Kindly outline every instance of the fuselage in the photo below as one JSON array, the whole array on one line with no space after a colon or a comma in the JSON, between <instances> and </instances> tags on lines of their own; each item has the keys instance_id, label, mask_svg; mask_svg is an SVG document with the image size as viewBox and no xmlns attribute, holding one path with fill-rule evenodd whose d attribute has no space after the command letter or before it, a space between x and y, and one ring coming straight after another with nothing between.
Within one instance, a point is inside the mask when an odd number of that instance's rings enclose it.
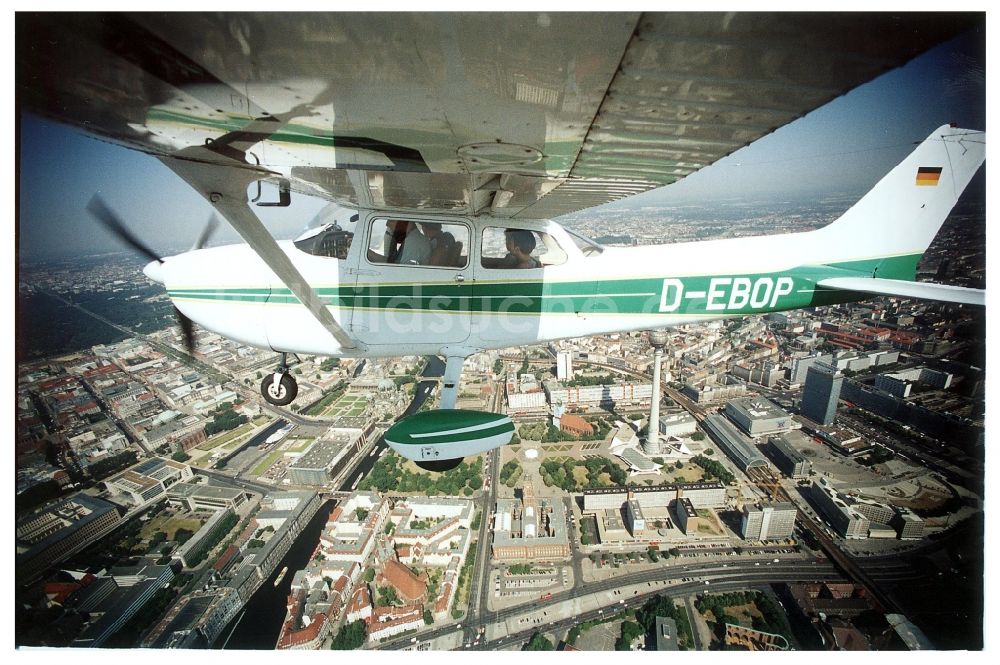
<instances>
[{"instance_id":1,"label":"fuselage","mask_svg":"<svg viewBox=\"0 0 1000 665\"><path fill-rule=\"evenodd\" d=\"M200 250L168 258L161 273L168 293L178 308L202 327L250 345L281 351L338 356L391 356L404 354L467 353L604 333L667 327L693 322L848 301L859 295L816 288L817 281L834 276L892 275L911 278L920 253L868 259L824 238L824 229L805 233L626 248L601 248L576 239L556 223L490 218L449 218L412 215L401 217L418 223L443 222L462 239L462 255L449 266L392 264L380 255L385 213L363 213L340 257L320 255L290 241L279 244L343 328L361 343L356 350L343 349L248 246L236 245ZM541 261L532 266L506 267L488 256L498 250L487 246L498 228L531 231L540 239Z\"/></svg>"}]
</instances>

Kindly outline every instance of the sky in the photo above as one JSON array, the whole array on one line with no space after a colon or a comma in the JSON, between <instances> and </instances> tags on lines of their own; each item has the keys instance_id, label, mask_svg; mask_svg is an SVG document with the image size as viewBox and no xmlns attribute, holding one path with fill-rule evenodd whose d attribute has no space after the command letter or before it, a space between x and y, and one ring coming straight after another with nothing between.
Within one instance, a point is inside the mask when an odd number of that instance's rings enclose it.
<instances>
[{"instance_id":1,"label":"sky","mask_svg":"<svg viewBox=\"0 0 1000 665\"><path fill-rule=\"evenodd\" d=\"M882 76L677 183L610 206L637 206L698 202L710 207L713 199L780 200L804 196L862 194L937 127L950 121L971 129L985 129L985 49L983 35L967 34L928 52L900 68ZM69 256L121 250L121 245L91 219L84 208L94 193L99 193L154 250L165 252L194 242L212 212L211 206L155 158L85 136L72 129L27 114L22 116L19 170L19 253L23 262L55 256ZM327 202L294 194L290 208L254 208L277 238L294 238ZM234 231L223 223L210 244L241 241Z\"/></svg>"}]
</instances>

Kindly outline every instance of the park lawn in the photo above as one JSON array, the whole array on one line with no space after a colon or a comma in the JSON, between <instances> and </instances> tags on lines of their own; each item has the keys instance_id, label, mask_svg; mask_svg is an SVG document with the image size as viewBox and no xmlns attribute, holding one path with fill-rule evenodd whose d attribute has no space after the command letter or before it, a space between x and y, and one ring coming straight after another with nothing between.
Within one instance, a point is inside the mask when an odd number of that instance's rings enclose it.
<instances>
[{"instance_id":1,"label":"park lawn","mask_svg":"<svg viewBox=\"0 0 1000 665\"><path fill-rule=\"evenodd\" d=\"M252 423L247 423L230 431L219 434L196 446L198 450L210 451L227 443L237 438L250 432L254 427Z\"/></svg>"},{"instance_id":2,"label":"park lawn","mask_svg":"<svg viewBox=\"0 0 1000 665\"><path fill-rule=\"evenodd\" d=\"M310 408L303 411L304 415L312 415L325 416L333 414L334 411L340 408L338 405L342 404L345 397L349 397L345 394L342 394L334 400L333 398L335 394L331 393L326 395L318 402Z\"/></svg>"},{"instance_id":3,"label":"park lawn","mask_svg":"<svg viewBox=\"0 0 1000 665\"><path fill-rule=\"evenodd\" d=\"M764 617L754 603L749 604L727 607L724 611L726 616L736 619L740 624L748 626L752 625L752 617Z\"/></svg>"},{"instance_id":4,"label":"park lawn","mask_svg":"<svg viewBox=\"0 0 1000 665\"><path fill-rule=\"evenodd\" d=\"M355 407L356 396L341 395L338 399L327 406L321 415L333 417L342 417Z\"/></svg>"},{"instance_id":5,"label":"park lawn","mask_svg":"<svg viewBox=\"0 0 1000 665\"><path fill-rule=\"evenodd\" d=\"M280 450L274 450L266 455L264 459L255 466L251 471L251 475L258 476L265 472L269 468L279 459L285 454Z\"/></svg>"},{"instance_id":6,"label":"park lawn","mask_svg":"<svg viewBox=\"0 0 1000 665\"><path fill-rule=\"evenodd\" d=\"M715 535L722 535L724 531L719 523L717 516L712 511L705 509L699 509L696 511L700 519L697 528L699 533L707 533Z\"/></svg>"},{"instance_id":7,"label":"park lawn","mask_svg":"<svg viewBox=\"0 0 1000 665\"><path fill-rule=\"evenodd\" d=\"M678 471L670 462L661 470L661 474L672 481L676 477L682 477L685 482L692 483L704 481L704 470L695 464L691 463L685 463L682 469Z\"/></svg>"},{"instance_id":8,"label":"park lawn","mask_svg":"<svg viewBox=\"0 0 1000 665\"><path fill-rule=\"evenodd\" d=\"M403 463L401 466L402 469L411 473L419 475L430 475L436 478L439 474L432 473L417 466L414 461L406 459L400 459Z\"/></svg>"},{"instance_id":9,"label":"park lawn","mask_svg":"<svg viewBox=\"0 0 1000 665\"><path fill-rule=\"evenodd\" d=\"M167 536L167 540L173 540L178 529L185 528L192 532L197 532L202 525L202 521L196 518L187 518L167 516L158 516L146 524L141 531L140 535L144 538L151 538L156 531L163 531Z\"/></svg>"},{"instance_id":10,"label":"park lawn","mask_svg":"<svg viewBox=\"0 0 1000 665\"><path fill-rule=\"evenodd\" d=\"M352 409L346 414L350 417L361 416L364 412L364 407L360 407L362 408L358 408Z\"/></svg>"},{"instance_id":11,"label":"park lawn","mask_svg":"<svg viewBox=\"0 0 1000 665\"><path fill-rule=\"evenodd\" d=\"M287 445L286 450L289 452L299 453L304 452L311 446L315 439L315 437L296 437L288 440L288 444L295 442L294 445Z\"/></svg>"},{"instance_id":12,"label":"park lawn","mask_svg":"<svg viewBox=\"0 0 1000 665\"><path fill-rule=\"evenodd\" d=\"M573 468L573 474L574 478L579 486L587 487L588 475L586 467L581 466L577 466Z\"/></svg>"}]
</instances>

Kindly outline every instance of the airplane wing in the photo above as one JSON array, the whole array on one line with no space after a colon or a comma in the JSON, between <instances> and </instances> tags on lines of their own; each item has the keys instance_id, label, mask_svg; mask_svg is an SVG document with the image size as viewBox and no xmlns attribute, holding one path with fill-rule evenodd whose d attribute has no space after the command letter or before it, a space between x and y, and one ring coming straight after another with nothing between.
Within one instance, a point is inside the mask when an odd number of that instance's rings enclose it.
<instances>
[{"instance_id":1,"label":"airplane wing","mask_svg":"<svg viewBox=\"0 0 1000 665\"><path fill-rule=\"evenodd\" d=\"M852 277L838 277L820 280L816 285L821 288L853 291L867 294L895 296L909 298L916 298L974 305L985 306L985 290L923 282L916 282L878 278Z\"/></svg>"},{"instance_id":2,"label":"airplane wing","mask_svg":"<svg viewBox=\"0 0 1000 665\"><path fill-rule=\"evenodd\" d=\"M673 183L983 20L980 14L676 13L343 13L179 13L20 13L16 15L17 98L21 109L74 125L94 135L167 159L189 148L241 133L248 161L297 190L353 207L498 215L517 218L551 218ZM277 118L272 130L258 133L246 129ZM231 157L218 152L221 166L231 166Z\"/></svg>"}]
</instances>

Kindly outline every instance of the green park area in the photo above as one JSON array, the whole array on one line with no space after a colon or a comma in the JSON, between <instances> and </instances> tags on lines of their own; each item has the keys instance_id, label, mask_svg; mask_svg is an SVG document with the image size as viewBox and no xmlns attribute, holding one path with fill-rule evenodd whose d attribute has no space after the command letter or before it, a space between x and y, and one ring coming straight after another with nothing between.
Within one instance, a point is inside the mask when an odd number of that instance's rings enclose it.
<instances>
[{"instance_id":1,"label":"green park area","mask_svg":"<svg viewBox=\"0 0 1000 665\"><path fill-rule=\"evenodd\" d=\"M194 517L180 517L172 515L168 513L160 513L144 525L141 531L141 537L145 539L153 539L155 534L159 532L166 534L166 540L176 540L177 531L182 530L192 534L197 532L200 528L202 524L202 520Z\"/></svg>"},{"instance_id":2,"label":"green park area","mask_svg":"<svg viewBox=\"0 0 1000 665\"><path fill-rule=\"evenodd\" d=\"M232 430L222 432L211 437L204 442L196 446L196 450L210 451L234 441L248 434L254 429L255 425L251 423L246 423Z\"/></svg>"},{"instance_id":3,"label":"green park area","mask_svg":"<svg viewBox=\"0 0 1000 665\"><path fill-rule=\"evenodd\" d=\"M420 469L391 450L379 459L367 476L360 482L358 489L365 490L422 493L428 496L442 495L451 496L470 496L483 485L482 472L482 456L471 458L471 462L464 460L454 469L439 473L426 472Z\"/></svg>"},{"instance_id":4,"label":"green park area","mask_svg":"<svg viewBox=\"0 0 1000 665\"><path fill-rule=\"evenodd\" d=\"M285 454L280 450L274 450L269 453L259 462L255 465L251 471L251 475L258 476L262 474Z\"/></svg>"},{"instance_id":5,"label":"green park area","mask_svg":"<svg viewBox=\"0 0 1000 665\"><path fill-rule=\"evenodd\" d=\"M569 458L561 463L553 459L547 459L542 462L540 470L542 474L543 481L547 487L557 486L568 492L575 492L585 488L597 488L615 485L626 485L627 477L626 472L619 465L609 458L598 456L593 456L581 461Z\"/></svg>"},{"instance_id":6,"label":"green park area","mask_svg":"<svg viewBox=\"0 0 1000 665\"><path fill-rule=\"evenodd\" d=\"M285 441L284 449L286 452L297 453L303 453L311 446L315 439L315 437L291 437Z\"/></svg>"},{"instance_id":7,"label":"green park area","mask_svg":"<svg viewBox=\"0 0 1000 665\"><path fill-rule=\"evenodd\" d=\"M784 613L768 595L754 591L717 594L705 594L696 601L695 606L712 630L713 639L710 649L722 649L727 624L746 626L763 632L781 635L787 640L790 636L790 630Z\"/></svg>"},{"instance_id":8,"label":"green park area","mask_svg":"<svg viewBox=\"0 0 1000 665\"><path fill-rule=\"evenodd\" d=\"M309 409L310 414L334 418L345 417L354 417L362 415L367 407L367 396L334 392L327 395L320 403Z\"/></svg>"},{"instance_id":9,"label":"green park area","mask_svg":"<svg viewBox=\"0 0 1000 665\"><path fill-rule=\"evenodd\" d=\"M640 607L596 620L586 621L576 625L567 633L566 643L576 646L581 637L594 628L603 624L618 624L620 633L614 644L615 651L629 651L641 637L643 644L656 646L655 626L657 617L672 618L676 623L678 634L678 649L683 650L692 649L694 644L691 629L686 611L667 596L658 595L651 598Z\"/></svg>"}]
</instances>

